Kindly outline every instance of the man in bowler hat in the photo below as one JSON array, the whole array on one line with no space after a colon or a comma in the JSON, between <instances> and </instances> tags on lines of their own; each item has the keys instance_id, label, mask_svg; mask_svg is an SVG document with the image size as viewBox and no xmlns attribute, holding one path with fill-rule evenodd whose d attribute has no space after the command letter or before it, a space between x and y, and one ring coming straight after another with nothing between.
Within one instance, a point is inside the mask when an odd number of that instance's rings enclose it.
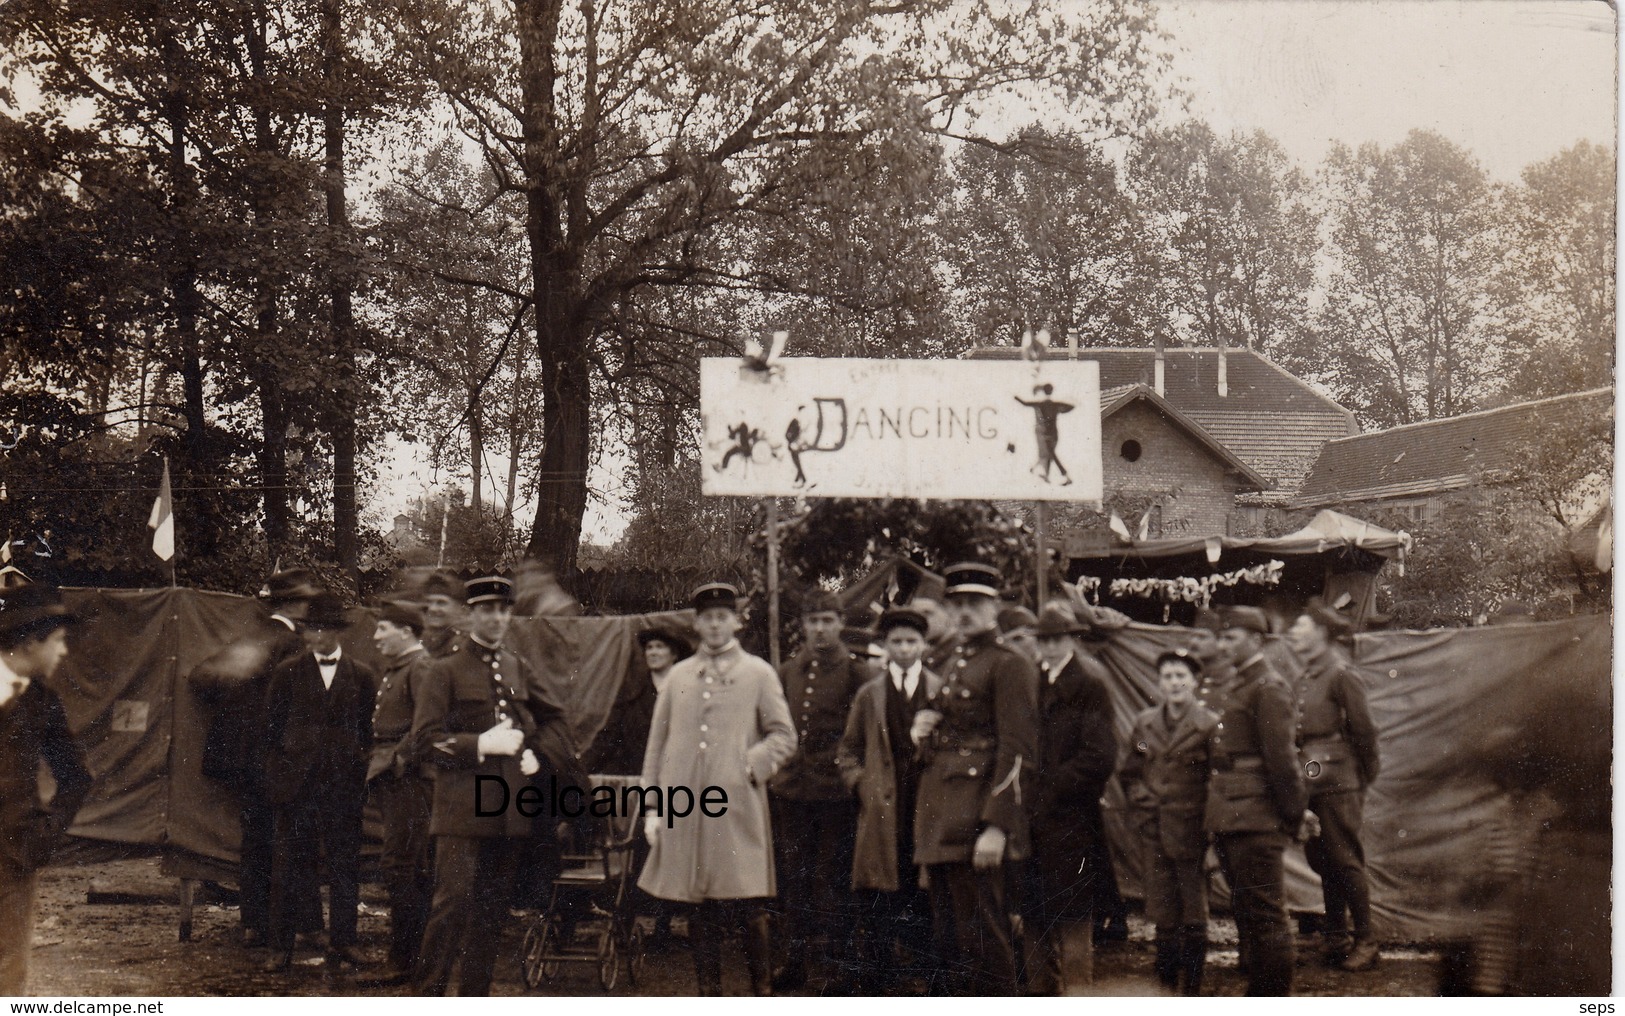
<instances>
[{"instance_id":1,"label":"man in bowler hat","mask_svg":"<svg viewBox=\"0 0 1625 1016\"><path fill-rule=\"evenodd\" d=\"M45 685L68 655L67 629L75 620L53 587L28 584L0 590L0 995L25 995L35 919L37 875L88 793L91 783L84 752L68 728L66 713L58 696ZM42 764L49 768L57 787L49 802L41 797L39 778Z\"/></svg>"},{"instance_id":2,"label":"man in bowler hat","mask_svg":"<svg viewBox=\"0 0 1625 1016\"><path fill-rule=\"evenodd\" d=\"M359 856L376 684L373 670L345 655L338 640L348 624L341 599L327 592L313 599L298 629L307 651L283 663L273 674L267 697L264 771L268 796L276 808L271 903L271 956L266 965L267 972L282 972L291 966L296 930L296 901L318 890L324 864L330 887L327 957L329 964L361 965L356 932L359 898Z\"/></svg>"}]
</instances>

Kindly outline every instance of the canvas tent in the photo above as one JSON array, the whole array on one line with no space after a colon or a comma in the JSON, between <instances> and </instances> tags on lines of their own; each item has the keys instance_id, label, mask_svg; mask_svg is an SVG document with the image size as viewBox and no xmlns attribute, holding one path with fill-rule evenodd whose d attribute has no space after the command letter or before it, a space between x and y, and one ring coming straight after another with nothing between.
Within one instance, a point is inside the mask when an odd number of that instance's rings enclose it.
<instances>
[{"instance_id":1,"label":"canvas tent","mask_svg":"<svg viewBox=\"0 0 1625 1016\"><path fill-rule=\"evenodd\" d=\"M1510 726L1563 743L1603 744L1602 786L1607 787L1607 746L1611 746L1610 621L1605 617L1582 618L1505 628L1373 633L1359 636L1353 649L1381 735L1382 775L1371 789L1366 806L1367 851L1379 934L1421 941L1456 934L1471 920L1463 882L1482 852L1471 831L1488 826L1506 800L1472 765L1452 765L1472 753L1488 731ZM71 832L88 839L161 848L177 859L218 864L223 874L236 855L236 818L228 797L199 771L207 716L186 681L192 669L244 631L258 605L242 597L184 589L134 591L68 590L68 604L89 620L72 635L70 664L54 679L73 728L86 744L95 785ZM688 624L687 612L625 617L520 618L514 622L513 643L565 705L579 745L586 746L602 726L627 674L634 672L635 632L658 623ZM1154 658L1185 637L1179 628L1131 623L1101 646L1120 740L1155 693ZM1116 787L1108 797L1108 816L1125 891L1137 892L1139 850L1127 831ZM1318 891L1299 850L1289 852L1289 893L1295 910L1318 910ZM370 658L370 623L350 630L346 650ZM1573 780L1592 775L1593 765L1576 763ZM1607 900L1606 879L1595 899Z\"/></svg>"},{"instance_id":2,"label":"canvas tent","mask_svg":"<svg viewBox=\"0 0 1625 1016\"><path fill-rule=\"evenodd\" d=\"M1164 601L1113 591L1114 580L1177 579L1233 572L1279 561L1279 583L1267 586L1239 583L1224 588L1213 602L1256 605L1273 593L1299 604L1317 594L1333 599L1347 592L1361 621L1371 616L1375 607L1375 577L1387 562L1396 560L1401 568L1411 544L1410 534L1388 530L1332 510L1321 510L1304 528L1281 537L1253 538L1222 536L1166 538L1132 542L1106 547L1071 547L1067 572L1068 580L1091 579L1099 585L1084 595L1093 603L1109 606L1139 620L1186 622L1195 608L1190 602L1175 603L1169 611Z\"/></svg>"}]
</instances>

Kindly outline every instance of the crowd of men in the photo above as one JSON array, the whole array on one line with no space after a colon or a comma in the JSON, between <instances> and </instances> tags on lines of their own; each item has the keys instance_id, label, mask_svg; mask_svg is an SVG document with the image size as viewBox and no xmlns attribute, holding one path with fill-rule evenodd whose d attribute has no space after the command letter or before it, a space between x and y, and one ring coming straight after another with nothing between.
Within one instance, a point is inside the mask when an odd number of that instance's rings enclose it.
<instances>
[{"instance_id":1,"label":"crowd of men","mask_svg":"<svg viewBox=\"0 0 1625 1016\"><path fill-rule=\"evenodd\" d=\"M1170 989L1199 994L1207 950L1206 852L1211 845L1230 885L1249 994L1290 993L1295 949L1283 897L1283 850L1299 837L1326 890L1325 959L1354 972L1377 962L1359 834L1364 789L1377 774L1376 738L1361 690L1334 641L1350 627L1338 611L1313 603L1286 633L1302 672L1289 682L1265 654L1268 617L1247 607L1200 612L1188 646L1158 659L1160 703L1137 717L1129 744L1117 743L1101 648L1111 616L1055 602L1034 613L1002 601L1002 577L989 565L968 562L947 571L945 595L854 618L831 591L812 591L800 604L802 647L765 691L793 729L794 748L762 759L771 829L774 961L752 979L758 992L799 990L823 967L827 991L873 994L1060 994L1088 980L1094 942L1127 936L1100 809L1108 781L1118 774L1145 840L1147 913L1157 927L1157 975ZM366 984L410 983L418 994L487 994L517 875L551 849L552 826L510 809L483 815L474 806L479 777L588 783L588 772L645 773L651 722L671 723L669 674L694 649L684 632L660 627L639 635L644 653L585 760L572 744L563 708L505 641L514 613L513 583L496 575L465 582L439 571L412 597L384 603L371 636L384 665L377 671L343 652L339 636L352 624L343 603L302 569L269 578L260 628L197 667L189 677L212 711L202 770L235 794L242 841L239 878L243 945L267 950L266 971L288 971L301 937L322 931L329 964L364 968L356 937L362 808L370 797L384 820L382 867L391 916L387 967L357 973ZM39 682L60 663L71 618L53 591L28 586L0 600L0 745L27 745L0 756L5 830L0 857L0 992L21 991L33 908L33 876L90 783L56 700ZM51 766L59 788L51 809L17 818L26 756ZM734 620L724 618L701 652L738 654ZM644 910L666 929L675 908L651 899ZM696 606L722 604L714 584ZM325 923L319 888L330 885Z\"/></svg>"}]
</instances>

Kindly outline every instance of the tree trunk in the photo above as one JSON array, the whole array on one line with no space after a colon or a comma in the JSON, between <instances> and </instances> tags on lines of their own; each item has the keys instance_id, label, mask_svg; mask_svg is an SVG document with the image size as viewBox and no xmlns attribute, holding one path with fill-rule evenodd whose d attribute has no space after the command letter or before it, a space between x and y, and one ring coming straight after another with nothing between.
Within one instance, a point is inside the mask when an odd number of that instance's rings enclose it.
<instances>
[{"instance_id":1,"label":"tree trunk","mask_svg":"<svg viewBox=\"0 0 1625 1016\"><path fill-rule=\"evenodd\" d=\"M565 187L558 179L554 95L557 73L555 52L561 0L520 0L516 4L523 102L522 119L527 207L526 226L530 252L543 409L536 515L527 549L529 556L551 560L561 580L573 580L585 508L591 400L587 350L591 326L581 302L579 253L570 248L563 226Z\"/></svg>"},{"instance_id":2,"label":"tree trunk","mask_svg":"<svg viewBox=\"0 0 1625 1016\"><path fill-rule=\"evenodd\" d=\"M281 375L262 358L256 358L255 376L261 410L262 438L257 456L263 486L265 534L271 561L281 559L289 537L290 522L286 449L288 419ZM256 285L256 345L265 350L275 342L278 325L278 293L263 273ZM251 76L258 83L266 77L265 4L256 2L251 11L247 35ZM272 198L264 164L250 170L250 191L254 225L263 227L272 217ZM271 133L270 114L263 97L255 97L253 111L255 129L254 148L261 156L275 153L275 141Z\"/></svg>"},{"instance_id":3,"label":"tree trunk","mask_svg":"<svg viewBox=\"0 0 1625 1016\"><path fill-rule=\"evenodd\" d=\"M483 392L479 385L481 372L480 359L480 328L465 310L464 318L465 352L467 375L468 410L470 441L471 503L477 519L483 501L482 490L484 443L483 418Z\"/></svg>"},{"instance_id":4,"label":"tree trunk","mask_svg":"<svg viewBox=\"0 0 1625 1016\"><path fill-rule=\"evenodd\" d=\"M201 465L207 461L207 441L203 369L200 342L196 325L200 301L197 289L197 274L190 255L183 255L181 266L173 273L170 282L174 310L176 338L183 381L184 416L187 423L186 445L189 459ZM189 128L189 105L185 94L178 85L166 98L166 115L170 132L169 145L170 173L173 190L172 210L177 233L183 235L187 232L196 183L186 157L186 141ZM173 64L178 61L175 40L171 37L166 40L166 62Z\"/></svg>"},{"instance_id":5,"label":"tree trunk","mask_svg":"<svg viewBox=\"0 0 1625 1016\"><path fill-rule=\"evenodd\" d=\"M345 192L343 83L341 70L343 48L338 0L324 0L321 7L322 39L326 101L324 109L326 212L332 238L346 245L346 252L333 272L333 285L330 291L335 365L329 427L334 450L333 511L336 556L340 568L359 588L358 551L358 509L356 483L357 430L356 421L357 395L351 265L348 249L350 234Z\"/></svg>"}]
</instances>

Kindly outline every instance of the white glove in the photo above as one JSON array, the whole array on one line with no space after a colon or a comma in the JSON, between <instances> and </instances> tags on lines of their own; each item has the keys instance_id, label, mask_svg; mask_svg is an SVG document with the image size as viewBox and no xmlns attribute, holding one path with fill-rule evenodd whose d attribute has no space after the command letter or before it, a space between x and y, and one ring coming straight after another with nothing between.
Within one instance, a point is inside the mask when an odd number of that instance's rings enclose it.
<instances>
[{"instance_id":1,"label":"white glove","mask_svg":"<svg viewBox=\"0 0 1625 1016\"><path fill-rule=\"evenodd\" d=\"M644 817L644 837L651 847L655 844L660 835L661 825L660 815L652 814Z\"/></svg>"},{"instance_id":2,"label":"white glove","mask_svg":"<svg viewBox=\"0 0 1625 1016\"><path fill-rule=\"evenodd\" d=\"M536 774L539 770L539 762L531 749L525 748L521 756L520 765L521 773L528 777Z\"/></svg>"},{"instance_id":3,"label":"white glove","mask_svg":"<svg viewBox=\"0 0 1625 1016\"><path fill-rule=\"evenodd\" d=\"M941 721L943 716L941 712L929 709L924 709L916 712L910 731L911 740L918 747L927 739Z\"/></svg>"},{"instance_id":4,"label":"white glove","mask_svg":"<svg viewBox=\"0 0 1625 1016\"><path fill-rule=\"evenodd\" d=\"M986 871L999 867L1004 858L1007 836L1001 828L994 826L988 826L981 833L975 843L973 850L973 866L975 870Z\"/></svg>"},{"instance_id":5,"label":"white glove","mask_svg":"<svg viewBox=\"0 0 1625 1016\"><path fill-rule=\"evenodd\" d=\"M512 720L505 718L502 722L478 735L477 750L480 760L492 756L512 756L519 753L523 745L523 731L513 727Z\"/></svg>"}]
</instances>

